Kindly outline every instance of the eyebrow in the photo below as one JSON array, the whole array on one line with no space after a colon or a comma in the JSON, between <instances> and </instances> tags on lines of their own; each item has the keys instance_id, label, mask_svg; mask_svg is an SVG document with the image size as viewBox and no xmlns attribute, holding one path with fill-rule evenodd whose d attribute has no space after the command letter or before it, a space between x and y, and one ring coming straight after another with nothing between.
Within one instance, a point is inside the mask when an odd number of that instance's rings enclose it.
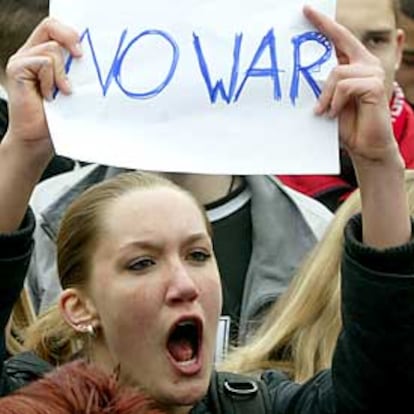
<instances>
[{"instance_id":1,"label":"eyebrow","mask_svg":"<svg viewBox=\"0 0 414 414\"><path fill-rule=\"evenodd\" d=\"M414 49L403 49L403 55L405 56L414 57Z\"/></svg>"},{"instance_id":2,"label":"eyebrow","mask_svg":"<svg viewBox=\"0 0 414 414\"><path fill-rule=\"evenodd\" d=\"M388 29L383 29L371 30L367 30L364 32L363 33L363 37L371 36L373 35L377 36L381 36L390 35L393 31L394 30L390 28Z\"/></svg>"},{"instance_id":3,"label":"eyebrow","mask_svg":"<svg viewBox=\"0 0 414 414\"><path fill-rule=\"evenodd\" d=\"M127 243L123 245L118 249L121 253L127 250L132 247L133 248L139 248L147 250L158 251L156 252L162 251L163 247L162 248L162 243L159 243L149 240L142 239L144 240L137 240ZM207 240L211 245L211 240L208 234L203 232L199 232L201 233L196 233L191 235L184 240L182 244L185 246L190 245L198 241L202 241Z\"/></svg>"}]
</instances>

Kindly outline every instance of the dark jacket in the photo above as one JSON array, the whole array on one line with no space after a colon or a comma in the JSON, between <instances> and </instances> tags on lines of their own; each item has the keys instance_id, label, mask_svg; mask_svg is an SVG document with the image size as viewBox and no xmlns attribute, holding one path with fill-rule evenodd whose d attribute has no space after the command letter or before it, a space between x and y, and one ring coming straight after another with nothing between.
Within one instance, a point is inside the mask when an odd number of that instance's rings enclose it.
<instances>
[{"instance_id":1,"label":"dark jacket","mask_svg":"<svg viewBox=\"0 0 414 414\"><path fill-rule=\"evenodd\" d=\"M0 140L2 139L5 134L7 130L8 124L8 113L7 102L3 99L0 98Z\"/></svg>"},{"instance_id":2,"label":"dark jacket","mask_svg":"<svg viewBox=\"0 0 414 414\"><path fill-rule=\"evenodd\" d=\"M287 380L281 382L278 373L271 371L265 372L262 378L266 385L274 414L291 413L319 414L324 413L396 413L405 404L412 406L411 395L414 385L414 242L395 248L379 251L361 244L361 219L358 215L348 224L345 234L345 248L342 266L342 315L344 328L339 338L334 357L332 369L321 372L305 384L300 385ZM32 247L31 237L34 224L33 216L29 211L20 230L14 234L0 236L0 262L1 288L0 315L3 331L14 302L19 294L27 268ZM3 395L41 375L52 367L28 353L9 359L2 367L0 391ZM217 413L215 402L210 393L192 409L193 414ZM4 335L0 340L4 357Z\"/></svg>"},{"instance_id":3,"label":"dark jacket","mask_svg":"<svg viewBox=\"0 0 414 414\"><path fill-rule=\"evenodd\" d=\"M47 167L41 177L40 181L42 181L58 174L64 173L72 170L75 166L75 162L68 158L61 156L55 155L49 163ZM0 141L2 140L7 131L8 125L8 108L7 101L0 98Z\"/></svg>"}]
</instances>

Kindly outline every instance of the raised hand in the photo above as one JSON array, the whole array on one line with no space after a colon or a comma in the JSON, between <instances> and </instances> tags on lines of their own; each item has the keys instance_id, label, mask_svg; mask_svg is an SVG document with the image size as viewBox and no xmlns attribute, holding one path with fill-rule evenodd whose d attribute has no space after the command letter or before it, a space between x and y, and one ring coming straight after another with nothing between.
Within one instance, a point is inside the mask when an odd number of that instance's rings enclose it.
<instances>
[{"instance_id":1,"label":"raised hand","mask_svg":"<svg viewBox=\"0 0 414 414\"><path fill-rule=\"evenodd\" d=\"M78 34L70 28L51 18L46 18L36 28L26 42L9 61L6 71L9 100L10 124L7 139L18 140L20 144L29 143L33 152L43 152L51 157L53 151L43 107L43 99L51 99L56 86L62 93L67 94L71 93L70 85L65 73L62 47L66 48L74 57L81 57Z\"/></svg>"},{"instance_id":2,"label":"raised hand","mask_svg":"<svg viewBox=\"0 0 414 414\"><path fill-rule=\"evenodd\" d=\"M353 162L361 190L363 225L363 242L378 248L383 248L406 243L411 234L411 226L408 213L408 206L404 186L404 163L393 135L390 115L384 83L385 76L379 60L368 51L350 31L336 22L306 6L304 12L309 21L332 41L337 51L339 65L332 71L322 92L315 110L316 114L338 117L341 143L347 150Z\"/></svg>"},{"instance_id":3,"label":"raised hand","mask_svg":"<svg viewBox=\"0 0 414 414\"><path fill-rule=\"evenodd\" d=\"M334 43L337 52L339 64L331 73L322 92L316 110L317 114L327 113L331 117L339 117L339 129L341 142L355 161L379 161L399 154L395 151L396 145L392 130L390 116L384 83L385 74L378 59L368 51L352 33L344 27L332 20L310 8L305 6L304 12L308 19Z\"/></svg>"},{"instance_id":4,"label":"raised hand","mask_svg":"<svg viewBox=\"0 0 414 414\"><path fill-rule=\"evenodd\" d=\"M64 69L64 60L61 47L65 48L76 57L80 57L79 37L75 31L51 18L47 18L39 24L27 41L9 61L6 71L9 106L9 128L0 146L0 233L15 231L20 225L26 211L32 192L53 154L53 148L43 106L43 99L50 99L56 87L60 89L63 94L70 94L70 87Z\"/></svg>"}]
</instances>

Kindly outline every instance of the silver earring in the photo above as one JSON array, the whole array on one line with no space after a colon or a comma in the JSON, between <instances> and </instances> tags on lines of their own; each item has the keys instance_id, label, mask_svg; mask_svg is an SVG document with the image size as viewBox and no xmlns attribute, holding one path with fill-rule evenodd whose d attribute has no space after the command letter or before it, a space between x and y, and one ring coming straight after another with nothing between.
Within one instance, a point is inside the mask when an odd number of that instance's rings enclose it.
<instances>
[{"instance_id":1,"label":"silver earring","mask_svg":"<svg viewBox=\"0 0 414 414\"><path fill-rule=\"evenodd\" d=\"M95 339L96 335L96 329L93 324L88 324L86 325L82 325L81 327L81 331L85 334L87 334L85 338L83 340L82 352L88 362L92 362L92 350L93 340Z\"/></svg>"},{"instance_id":2,"label":"silver earring","mask_svg":"<svg viewBox=\"0 0 414 414\"><path fill-rule=\"evenodd\" d=\"M95 327L91 324L90 324L86 326L86 332L92 337L96 337L96 331Z\"/></svg>"},{"instance_id":3,"label":"silver earring","mask_svg":"<svg viewBox=\"0 0 414 414\"><path fill-rule=\"evenodd\" d=\"M78 327L79 331L85 334L87 334L91 337L95 337L96 335L96 328L91 324L85 325L87 324L83 324Z\"/></svg>"}]
</instances>

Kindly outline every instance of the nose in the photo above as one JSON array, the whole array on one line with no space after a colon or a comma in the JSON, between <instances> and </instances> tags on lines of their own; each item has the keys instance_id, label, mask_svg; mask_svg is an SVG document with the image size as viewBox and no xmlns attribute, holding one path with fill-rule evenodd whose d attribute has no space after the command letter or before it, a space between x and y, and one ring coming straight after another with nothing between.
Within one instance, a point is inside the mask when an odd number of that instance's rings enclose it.
<instances>
[{"instance_id":1,"label":"nose","mask_svg":"<svg viewBox=\"0 0 414 414\"><path fill-rule=\"evenodd\" d=\"M176 260L175 263L171 264L169 272L170 274L169 284L166 295L166 300L168 304L173 305L179 303L187 302L191 302L195 300L199 297L199 289L188 269L185 263L180 260Z\"/></svg>"}]
</instances>

